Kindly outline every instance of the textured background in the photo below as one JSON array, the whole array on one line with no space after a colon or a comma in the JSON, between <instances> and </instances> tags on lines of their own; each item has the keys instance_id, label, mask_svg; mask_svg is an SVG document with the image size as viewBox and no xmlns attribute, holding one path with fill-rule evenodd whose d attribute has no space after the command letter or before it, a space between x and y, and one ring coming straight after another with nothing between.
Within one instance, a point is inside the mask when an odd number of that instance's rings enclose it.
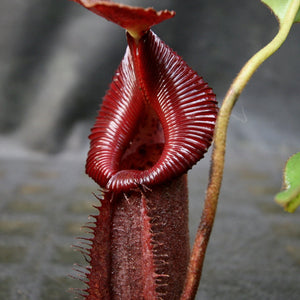
<instances>
[{"instance_id":1,"label":"textured background","mask_svg":"<svg viewBox=\"0 0 300 300\"><path fill-rule=\"evenodd\" d=\"M126 43L123 30L69 1L37 0L2 0L0 14L0 257L0 299L72 299L73 295L67 289L79 287L81 283L66 276L76 274L72 269L73 263L84 263L82 257L69 246L78 243L76 237L84 234L80 227L88 221L88 215L94 212L91 205L96 202L91 193L97 191L97 186L83 174L88 142L87 137L103 96L124 53ZM300 224L299 211L292 215L286 213L273 202L274 195L281 187L281 171L287 158L299 150L299 103L300 25L295 25L283 47L259 69L244 91L233 113L230 125L225 175L216 222L208 252L198 299L298 299L300 294ZM175 18L155 27L154 31L208 81L221 101L230 83L247 59L270 40L277 31L276 19L258 0L248 1L229 0L223 1L140 1L134 4L174 9L177 13ZM195 233L203 201L209 166L209 155L190 172L191 212L191 236Z\"/></svg>"}]
</instances>

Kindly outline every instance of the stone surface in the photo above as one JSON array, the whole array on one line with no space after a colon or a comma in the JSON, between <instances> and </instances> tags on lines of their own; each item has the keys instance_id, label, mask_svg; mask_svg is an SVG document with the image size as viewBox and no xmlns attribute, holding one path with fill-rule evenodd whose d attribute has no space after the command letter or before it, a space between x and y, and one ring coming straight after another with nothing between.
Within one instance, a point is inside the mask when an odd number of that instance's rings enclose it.
<instances>
[{"instance_id":1,"label":"stone surface","mask_svg":"<svg viewBox=\"0 0 300 300\"><path fill-rule=\"evenodd\" d=\"M97 191L97 186L83 173L84 156L79 156L75 160L63 156L23 160L10 159L0 160L0 168L3 175L0 185L1 210L0 223L0 299L73 299L76 294L75 289L83 287L82 281L70 278L74 276L78 278L80 274L74 270L74 264L85 265L84 257L71 246L80 244L76 237L85 236L85 231L81 228L89 221L88 216L96 211L91 206L98 203L92 193ZM280 188L282 162L276 157L266 158L258 154L256 164L249 164L229 155L227 161L223 186L215 225L208 251L202 281L197 299L294 299L298 299L300 292L299 278L300 270L300 225L299 210L294 214L285 213L273 200L274 193ZM207 158L190 172L190 183L191 237L195 234L202 205L207 178L209 158ZM41 185L48 188L38 194L35 188L21 194L18 187L23 184L30 186ZM56 176L50 179L47 175L38 178L32 175L42 170L45 174L55 172ZM28 203L40 204L34 210ZM15 200L18 196L18 205L11 205Z\"/></svg>"},{"instance_id":2,"label":"stone surface","mask_svg":"<svg viewBox=\"0 0 300 300\"><path fill-rule=\"evenodd\" d=\"M80 244L76 237L86 236L82 227L87 222L89 214L95 212L92 205L97 203L91 192L97 192L97 187L83 175L83 164L49 158L28 160L12 159L0 160L0 167L2 175L0 197L1 201L0 228L0 299L73 299L76 294L76 288L83 288L82 281L70 278L74 276L79 279L79 275L74 270L75 264L86 265L83 256L72 246Z\"/></svg>"}]
</instances>

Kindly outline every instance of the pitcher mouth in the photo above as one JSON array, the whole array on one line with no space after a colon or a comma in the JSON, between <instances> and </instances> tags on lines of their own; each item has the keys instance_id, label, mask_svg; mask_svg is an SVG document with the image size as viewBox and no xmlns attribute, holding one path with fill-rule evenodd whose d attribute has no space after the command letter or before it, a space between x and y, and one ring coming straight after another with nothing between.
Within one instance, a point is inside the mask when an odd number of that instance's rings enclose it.
<instances>
[{"instance_id":1,"label":"pitcher mouth","mask_svg":"<svg viewBox=\"0 0 300 300\"><path fill-rule=\"evenodd\" d=\"M128 46L124 57L117 71L109 90L105 96L102 106L90 136L91 144L86 167L86 171L101 187L115 192L128 191L140 185L152 186L158 184L187 172L194 164L203 157L211 143L218 109L214 94L205 81L200 77L171 49L150 30L137 41L127 33Z\"/></svg>"}]
</instances>

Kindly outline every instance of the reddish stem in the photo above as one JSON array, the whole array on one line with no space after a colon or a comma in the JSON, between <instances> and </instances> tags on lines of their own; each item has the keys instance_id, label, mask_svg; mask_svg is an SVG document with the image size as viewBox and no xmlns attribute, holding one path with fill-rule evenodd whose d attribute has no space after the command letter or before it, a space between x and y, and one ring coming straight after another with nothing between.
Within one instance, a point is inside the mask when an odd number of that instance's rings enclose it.
<instances>
[{"instance_id":1,"label":"reddish stem","mask_svg":"<svg viewBox=\"0 0 300 300\"><path fill-rule=\"evenodd\" d=\"M202 273L203 265L207 247L209 242L210 235L213 227L217 206L217 198L216 201L211 198L206 198L205 205L202 214L201 219L196 235L190 259L187 276L186 275L185 287L180 299L183 300L187 300L194 299L196 295L201 277Z\"/></svg>"}]
</instances>

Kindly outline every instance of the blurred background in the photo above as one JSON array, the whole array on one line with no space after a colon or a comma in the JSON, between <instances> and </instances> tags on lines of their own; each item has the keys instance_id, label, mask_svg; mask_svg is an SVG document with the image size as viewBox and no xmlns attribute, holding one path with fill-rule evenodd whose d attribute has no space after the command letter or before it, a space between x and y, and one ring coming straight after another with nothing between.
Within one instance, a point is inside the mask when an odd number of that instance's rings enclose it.
<instances>
[{"instance_id":1,"label":"blurred background","mask_svg":"<svg viewBox=\"0 0 300 300\"><path fill-rule=\"evenodd\" d=\"M77 276L72 264L85 264L84 259L70 246L80 244L76 237L85 235L82 226L89 221L88 216L95 212L91 205L98 203L92 194L99 188L84 173L84 165L89 145L88 136L105 92L125 52L126 41L123 29L93 14L72 1L2 0L0 14L0 246L0 299L74 299L74 289L82 287L82 283L67 276ZM272 200L281 187L281 172L288 157L300 149L299 133L300 91L299 78L300 24L294 26L284 45L255 73L240 98L233 112L229 129L225 173L216 222L209 247L198 299L300 299L300 224L299 211L289 215ZM252 55L272 39L278 28L277 20L259 0L245 1L232 0L170 1L136 1L122 2L142 6L153 6L157 9L171 9L176 11L176 17L154 27L154 31L212 86L220 103L232 81L243 65ZM191 240L194 236L199 220L208 176L210 152L190 173Z\"/></svg>"}]
</instances>

